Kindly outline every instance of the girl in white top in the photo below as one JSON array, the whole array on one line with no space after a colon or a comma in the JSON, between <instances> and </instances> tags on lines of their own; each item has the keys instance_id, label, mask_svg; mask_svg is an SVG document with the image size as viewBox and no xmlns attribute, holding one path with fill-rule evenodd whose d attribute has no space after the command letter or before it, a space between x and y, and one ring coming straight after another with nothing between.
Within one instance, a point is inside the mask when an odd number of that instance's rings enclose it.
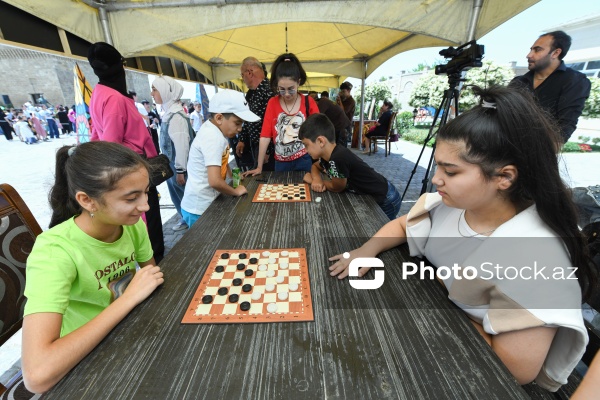
<instances>
[{"instance_id":1,"label":"girl in white top","mask_svg":"<svg viewBox=\"0 0 600 400\"><path fill-rule=\"evenodd\" d=\"M541 387L555 391L563 384L584 352L587 338L581 313L582 291L585 299L596 285L584 240L577 226L576 212L568 189L561 180L555 152L560 142L559 131L529 94L497 87L486 90L473 89L481 98L481 104L462 114L442 128L437 135L435 158L438 167L432 181L438 192L423 195L408 214L388 223L361 247L352 251L348 259L338 255L331 258L330 274L341 279L347 276L349 263L356 257L374 257L381 252L407 242L412 256L425 256L435 267L459 265L459 273L444 280L450 299L468 315L477 329L520 383L525 384L535 380ZM489 268L497 264L505 268L512 265L523 279L508 279L508 270ZM548 267L546 275L536 278L529 269L535 264ZM465 279L466 273L477 274L475 279ZM366 274L369 268L360 268L359 276Z\"/></svg>"}]
</instances>

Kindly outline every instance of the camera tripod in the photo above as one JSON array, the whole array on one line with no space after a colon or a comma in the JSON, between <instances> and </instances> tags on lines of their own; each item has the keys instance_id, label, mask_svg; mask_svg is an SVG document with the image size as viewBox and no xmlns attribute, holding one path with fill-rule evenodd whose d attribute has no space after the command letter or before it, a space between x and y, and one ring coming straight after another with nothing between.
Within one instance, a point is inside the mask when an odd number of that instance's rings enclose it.
<instances>
[{"instance_id":1,"label":"camera tripod","mask_svg":"<svg viewBox=\"0 0 600 400\"><path fill-rule=\"evenodd\" d=\"M401 198L401 202L403 201L413 177L415 174L422 156L428 143L436 136L438 131L447 123L450 112L452 106L458 116L458 103L459 91L457 87L462 80L461 72L455 72L448 75L449 88L444 91L444 96L440 104L439 108L437 108L429 131L417 160L409 178ZM435 172L434 157L436 146L435 141L432 146L432 151L422 183L420 195L431 190L430 180ZM437 124L439 119L439 125Z\"/></svg>"}]
</instances>

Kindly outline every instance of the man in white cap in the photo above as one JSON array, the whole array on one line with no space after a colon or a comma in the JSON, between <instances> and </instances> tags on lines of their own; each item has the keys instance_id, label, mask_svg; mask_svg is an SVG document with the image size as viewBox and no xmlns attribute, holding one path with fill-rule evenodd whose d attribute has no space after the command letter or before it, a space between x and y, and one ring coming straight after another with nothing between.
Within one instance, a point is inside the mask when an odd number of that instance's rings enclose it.
<instances>
[{"instance_id":1,"label":"man in white cap","mask_svg":"<svg viewBox=\"0 0 600 400\"><path fill-rule=\"evenodd\" d=\"M244 121L255 122L260 119L257 115L250 111L247 101L242 93L228 89L217 92L211 99L209 109L210 119L202 125L198 134L192 143L189 154L187 169L188 177L181 205L182 217L190 228L217 196L221 193L233 196L240 196L248 192L243 185L233 188L227 184L226 179L229 173L228 162L230 152L228 139L233 137L241 131Z\"/></svg>"}]
</instances>

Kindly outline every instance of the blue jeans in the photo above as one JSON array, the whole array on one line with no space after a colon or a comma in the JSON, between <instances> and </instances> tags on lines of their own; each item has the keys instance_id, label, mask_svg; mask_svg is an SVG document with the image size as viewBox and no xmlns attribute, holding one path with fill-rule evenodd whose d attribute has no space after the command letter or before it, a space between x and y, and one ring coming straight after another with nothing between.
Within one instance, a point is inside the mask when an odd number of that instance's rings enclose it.
<instances>
[{"instance_id":1,"label":"blue jeans","mask_svg":"<svg viewBox=\"0 0 600 400\"><path fill-rule=\"evenodd\" d=\"M59 131L55 121L53 120L55 119L47 119L48 128L50 137L53 138L59 138Z\"/></svg>"},{"instance_id":2,"label":"blue jeans","mask_svg":"<svg viewBox=\"0 0 600 400\"><path fill-rule=\"evenodd\" d=\"M312 159L309 154L305 154L305 155L295 160L286 162L275 161L275 172L297 171L301 171L310 172L312 165Z\"/></svg>"},{"instance_id":3,"label":"blue jeans","mask_svg":"<svg viewBox=\"0 0 600 400\"><path fill-rule=\"evenodd\" d=\"M388 181L388 191L386 197L383 202L379 205L384 212L390 220L394 220L399 212L401 207L401 198L399 193L396 188L392 183Z\"/></svg>"},{"instance_id":4,"label":"blue jeans","mask_svg":"<svg viewBox=\"0 0 600 400\"><path fill-rule=\"evenodd\" d=\"M191 228L194 223L200 218L200 215L190 213L183 209L181 209L181 213L183 221Z\"/></svg>"},{"instance_id":5,"label":"blue jeans","mask_svg":"<svg viewBox=\"0 0 600 400\"><path fill-rule=\"evenodd\" d=\"M175 173L172 177L167 180L167 184L171 199L176 209L180 216L182 216L181 207L181 202L184 195L185 185L179 185L176 180L177 174ZM175 167L174 162L170 162L170 166L173 171L176 171ZM187 182L187 173L185 173L184 176Z\"/></svg>"}]
</instances>

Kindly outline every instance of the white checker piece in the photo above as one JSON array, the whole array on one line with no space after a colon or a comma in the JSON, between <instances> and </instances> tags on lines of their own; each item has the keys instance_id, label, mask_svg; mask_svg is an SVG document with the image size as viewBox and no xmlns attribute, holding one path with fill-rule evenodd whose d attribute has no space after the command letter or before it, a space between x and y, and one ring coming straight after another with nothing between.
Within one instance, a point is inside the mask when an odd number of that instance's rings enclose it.
<instances>
[{"instance_id":1,"label":"white checker piece","mask_svg":"<svg viewBox=\"0 0 600 400\"><path fill-rule=\"evenodd\" d=\"M302 294L300 290L300 276L290 276L289 270L300 270L300 263L290 263L288 259L299 257L299 252L282 251L281 253L265 251L261 253L249 253L245 259L239 259L239 253L232 253L229 259L219 259L216 265L222 265L225 269L223 273L212 272L211 279L220 280L219 287L228 287L229 291L224 297L217 294L218 287L206 287L204 294L214 296L212 304L198 304L195 315L209 315L213 304L224 304L222 314L229 315L234 315L239 312L239 303L246 301L250 302L251 306L248 314L265 314L268 305L272 303L277 305L276 314L289 312L289 302L302 302ZM224 273L234 273L234 278L241 278L244 284L250 284L254 287L251 293L242 293L242 286L232 286L232 279L221 279ZM253 277L246 277L243 271L238 271L236 267L238 263L249 264L249 258L258 258L258 263L250 267L255 271ZM231 293L240 295L238 303L228 304L228 297ZM278 301L278 293L289 292L288 299L284 301ZM257 278L265 278L265 285L254 286ZM273 284L275 289L271 292L266 292L266 284ZM290 291L289 284L294 284L298 286L297 291ZM284 263L284 269L279 269L279 263ZM287 283L280 283L276 281L287 279ZM259 266L266 265L263 271Z\"/></svg>"},{"instance_id":2,"label":"white checker piece","mask_svg":"<svg viewBox=\"0 0 600 400\"><path fill-rule=\"evenodd\" d=\"M260 300L262 296L262 292L255 290L251 295L251 299L254 300Z\"/></svg>"}]
</instances>

